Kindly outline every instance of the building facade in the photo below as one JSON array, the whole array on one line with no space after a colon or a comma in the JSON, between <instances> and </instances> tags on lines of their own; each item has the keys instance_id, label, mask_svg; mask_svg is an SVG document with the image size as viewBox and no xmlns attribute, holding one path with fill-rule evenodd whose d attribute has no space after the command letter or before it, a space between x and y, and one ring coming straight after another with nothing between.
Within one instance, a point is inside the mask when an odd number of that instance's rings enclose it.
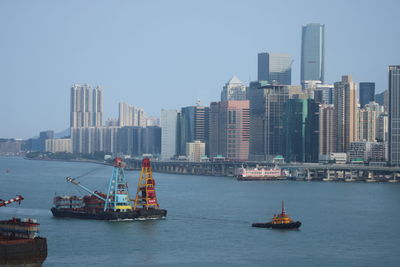
<instances>
[{"instance_id":1,"label":"building facade","mask_svg":"<svg viewBox=\"0 0 400 267\"><path fill-rule=\"evenodd\" d=\"M360 82L359 85L359 97L360 107L363 108L370 102L375 101L375 83L373 82Z\"/></svg>"},{"instance_id":2,"label":"building facade","mask_svg":"<svg viewBox=\"0 0 400 267\"><path fill-rule=\"evenodd\" d=\"M285 105L289 97L289 86L273 84L273 85L263 81L259 81L250 83L248 94L250 103L250 150L249 154L250 160L261 161L267 160L269 161L277 155L283 155L285 152L285 137L284 133L285 111Z\"/></svg>"},{"instance_id":3,"label":"building facade","mask_svg":"<svg viewBox=\"0 0 400 267\"><path fill-rule=\"evenodd\" d=\"M285 161L292 162L318 162L319 142L319 105L312 99L289 99L286 104L286 108L285 112L286 116L285 129L285 136L286 140L285 145L285 153L284 155Z\"/></svg>"},{"instance_id":4,"label":"building facade","mask_svg":"<svg viewBox=\"0 0 400 267\"><path fill-rule=\"evenodd\" d=\"M87 84L75 84L71 87L70 110L70 128L81 127L98 127L102 126L103 102L103 96L102 89L98 86L93 88Z\"/></svg>"},{"instance_id":5,"label":"building facade","mask_svg":"<svg viewBox=\"0 0 400 267\"><path fill-rule=\"evenodd\" d=\"M72 141L70 138L67 138L63 139L47 139L45 142L45 151L48 152L54 153L61 152L72 153Z\"/></svg>"},{"instance_id":6,"label":"building facade","mask_svg":"<svg viewBox=\"0 0 400 267\"><path fill-rule=\"evenodd\" d=\"M347 152L349 148L350 142L357 141L357 104L356 91L357 93L356 83L352 79L351 75L345 75L340 82L336 82L334 85L334 96L335 116L336 142L336 152Z\"/></svg>"},{"instance_id":7,"label":"building facade","mask_svg":"<svg viewBox=\"0 0 400 267\"><path fill-rule=\"evenodd\" d=\"M285 85L291 85L291 67L293 61L291 55L287 54L275 53L258 53L258 81L267 81L270 83L275 83Z\"/></svg>"},{"instance_id":8,"label":"building facade","mask_svg":"<svg viewBox=\"0 0 400 267\"><path fill-rule=\"evenodd\" d=\"M198 105L196 106L183 107L178 115L177 134L177 155L186 155L186 144L189 142L193 142L196 140L206 143L206 153L208 153L209 131L209 114L210 108Z\"/></svg>"},{"instance_id":9,"label":"building facade","mask_svg":"<svg viewBox=\"0 0 400 267\"><path fill-rule=\"evenodd\" d=\"M335 117L335 108L333 104L321 104L319 108L319 155L326 157L336 150L336 140Z\"/></svg>"},{"instance_id":10,"label":"building facade","mask_svg":"<svg viewBox=\"0 0 400 267\"><path fill-rule=\"evenodd\" d=\"M177 125L177 120L178 110L166 110L162 109L161 112L160 122L161 126L161 160L168 160L176 155L176 147Z\"/></svg>"},{"instance_id":11,"label":"building facade","mask_svg":"<svg viewBox=\"0 0 400 267\"><path fill-rule=\"evenodd\" d=\"M324 84L324 54L325 50L324 46L325 40L325 26L317 23L312 23L302 27L301 59L301 82L308 80L316 80L320 81Z\"/></svg>"},{"instance_id":12,"label":"building facade","mask_svg":"<svg viewBox=\"0 0 400 267\"><path fill-rule=\"evenodd\" d=\"M230 101L212 102L210 106L210 157L222 156L231 160L247 161L249 153L249 125L250 121L249 114L249 100L243 100L241 101Z\"/></svg>"},{"instance_id":13,"label":"building facade","mask_svg":"<svg viewBox=\"0 0 400 267\"><path fill-rule=\"evenodd\" d=\"M235 76L234 76L225 84L221 93L221 101L238 100L246 100L246 86Z\"/></svg>"},{"instance_id":14,"label":"building facade","mask_svg":"<svg viewBox=\"0 0 400 267\"><path fill-rule=\"evenodd\" d=\"M389 160L391 165L398 166L400 165L400 65L395 65L393 66L389 66L389 108L388 106L389 114L389 127L388 131L389 139Z\"/></svg>"},{"instance_id":15,"label":"building facade","mask_svg":"<svg viewBox=\"0 0 400 267\"><path fill-rule=\"evenodd\" d=\"M205 153L206 144L205 143L198 140L193 141L195 142L188 142L186 145L186 152L187 160L193 162L200 162Z\"/></svg>"},{"instance_id":16,"label":"building facade","mask_svg":"<svg viewBox=\"0 0 400 267\"><path fill-rule=\"evenodd\" d=\"M147 117L143 109L135 107L126 103L119 103L119 126L123 127L124 126L136 126L143 127L147 126L146 121L147 123Z\"/></svg>"}]
</instances>

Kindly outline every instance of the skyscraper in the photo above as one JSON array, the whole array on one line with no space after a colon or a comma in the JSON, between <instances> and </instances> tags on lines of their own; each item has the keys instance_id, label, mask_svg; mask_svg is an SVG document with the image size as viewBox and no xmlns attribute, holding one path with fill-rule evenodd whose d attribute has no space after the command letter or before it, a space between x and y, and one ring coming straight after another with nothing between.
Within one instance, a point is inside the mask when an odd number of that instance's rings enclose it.
<instances>
[{"instance_id":1,"label":"skyscraper","mask_svg":"<svg viewBox=\"0 0 400 267\"><path fill-rule=\"evenodd\" d=\"M275 83L285 85L291 85L291 71L292 59L291 55L287 54L271 53L258 53L258 81L267 81L270 83Z\"/></svg>"},{"instance_id":2,"label":"skyscraper","mask_svg":"<svg viewBox=\"0 0 400 267\"><path fill-rule=\"evenodd\" d=\"M177 155L186 155L186 144L189 142L193 142L197 140L206 143L206 153L208 152L209 132L209 107L208 107L198 105L196 106L183 107L178 117L178 124L177 129L178 133L177 138Z\"/></svg>"},{"instance_id":3,"label":"skyscraper","mask_svg":"<svg viewBox=\"0 0 400 267\"><path fill-rule=\"evenodd\" d=\"M285 139L284 132L285 110L285 105L289 97L289 86L283 85L269 84L264 81L259 81L257 82L251 82L249 88L250 112L250 160L255 160L259 161L266 160L270 160L275 156L285 154Z\"/></svg>"},{"instance_id":4,"label":"skyscraper","mask_svg":"<svg viewBox=\"0 0 400 267\"><path fill-rule=\"evenodd\" d=\"M347 152L349 148L350 142L357 141L357 114L356 83L352 81L352 77L350 75L342 76L342 81L334 83L334 95L335 117L336 135L337 139L336 146L336 152Z\"/></svg>"},{"instance_id":5,"label":"skyscraper","mask_svg":"<svg viewBox=\"0 0 400 267\"><path fill-rule=\"evenodd\" d=\"M364 108L364 106L370 102L375 101L375 83L373 82L360 82L359 85L359 95L360 107L363 108Z\"/></svg>"},{"instance_id":6,"label":"skyscraper","mask_svg":"<svg viewBox=\"0 0 400 267\"><path fill-rule=\"evenodd\" d=\"M335 117L335 108L333 104L321 104L319 110L319 156L327 156L331 154L329 153L335 152L336 148L336 140Z\"/></svg>"},{"instance_id":7,"label":"skyscraper","mask_svg":"<svg viewBox=\"0 0 400 267\"><path fill-rule=\"evenodd\" d=\"M241 101L230 101L212 102L210 106L210 157L214 157L220 155L232 160L237 160L244 161L248 160L249 150L249 100L243 100Z\"/></svg>"},{"instance_id":8,"label":"skyscraper","mask_svg":"<svg viewBox=\"0 0 400 267\"><path fill-rule=\"evenodd\" d=\"M236 100L246 100L246 86L235 76L233 76L225 85L221 93L221 101Z\"/></svg>"},{"instance_id":9,"label":"skyscraper","mask_svg":"<svg viewBox=\"0 0 400 267\"><path fill-rule=\"evenodd\" d=\"M102 126L103 101L102 90L100 87L93 88L87 84L82 85L78 84L74 84L71 89L71 97L70 101L71 106L70 117L70 127L98 127Z\"/></svg>"},{"instance_id":10,"label":"skyscraper","mask_svg":"<svg viewBox=\"0 0 400 267\"><path fill-rule=\"evenodd\" d=\"M319 136L318 134L319 128L319 105L312 99L289 99L286 104L285 113L285 136L286 140L285 144L285 160L299 162L318 162Z\"/></svg>"},{"instance_id":11,"label":"skyscraper","mask_svg":"<svg viewBox=\"0 0 400 267\"><path fill-rule=\"evenodd\" d=\"M160 125L161 123L161 159L168 160L176 154L176 142L177 120L178 110L166 110L162 109L161 112Z\"/></svg>"},{"instance_id":12,"label":"skyscraper","mask_svg":"<svg viewBox=\"0 0 400 267\"><path fill-rule=\"evenodd\" d=\"M302 27L302 33L301 56L301 82L308 80L316 80L320 81L324 84L324 44L325 26L317 23L312 23Z\"/></svg>"},{"instance_id":13,"label":"skyscraper","mask_svg":"<svg viewBox=\"0 0 400 267\"><path fill-rule=\"evenodd\" d=\"M389 161L391 165L400 166L400 65L389 66L389 147Z\"/></svg>"}]
</instances>

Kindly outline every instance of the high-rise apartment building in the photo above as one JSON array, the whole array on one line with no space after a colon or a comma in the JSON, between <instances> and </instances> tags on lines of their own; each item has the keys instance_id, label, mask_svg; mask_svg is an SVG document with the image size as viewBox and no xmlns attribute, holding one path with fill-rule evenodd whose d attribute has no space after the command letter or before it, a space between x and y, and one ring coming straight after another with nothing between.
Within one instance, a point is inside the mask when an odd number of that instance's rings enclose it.
<instances>
[{"instance_id":1,"label":"high-rise apartment building","mask_svg":"<svg viewBox=\"0 0 400 267\"><path fill-rule=\"evenodd\" d=\"M285 154L285 137L284 133L285 111L285 104L289 98L290 90L289 86L273 84L264 81L250 82L248 94L250 102L250 156L249 154L250 160L262 161L263 160L271 160L276 156Z\"/></svg>"},{"instance_id":2,"label":"high-rise apartment building","mask_svg":"<svg viewBox=\"0 0 400 267\"><path fill-rule=\"evenodd\" d=\"M275 83L285 85L291 85L291 67L293 61L291 55L287 54L273 53L258 53L258 81L267 81L270 83Z\"/></svg>"},{"instance_id":3,"label":"high-rise apartment building","mask_svg":"<svg viewBox=\"0 0 400 267\"><path fill-rule=\"evenodd\" d=\"M335 108L333 104L321 104L319 110L319 155L322 156L326 156L326 157L336 150L336 140L335 117Z\"/></svg>"},{"instance_id":4,"label":"high-rise apartment building","mask_svg":"<svg viewBox=\"0 0 400 267\"><path fill-rule=\"evenodd\" d=\"M357 99L356 95L357 91L356 84L352 79L351 75L345 75L340 82L336 82L334 85L334 96L335 116L336 138L337 138L336 145L336 152L347 152L349 148L350 142L357 141Z\"/></svg>"},{"instance_id":5,"label":"high-rise apartment building","mask_svg":"<svg viewBox=\"0 0 400 267\"><path fill-rule=\"evenodd\" d=\"M319 105L312 99L289 99L286 104L286 111L285 109L286 120L284 125L286 142L285 143L285 152L284 157L287 162L318 162L319 136Z\"/></svg>"},{"instance_id":6,"label":"high-rise apartment building","mask_svg":"<svg viewBox=\"0 0 400 267\"><path fill-rule=\"evenodd\" d=\"M221 101L236 100L246 100L246 86L235 76L233 76L225 85L221 93Z\"/></svg>"},{"instance_id":7,"label":"high-rise apartment building","mask_svg":"<svg viewBox=\"0 0 400 267\"><path fill-rule=\"evenodd\" d=\"M146 127L147 117L143 109L135 107L126 103L119 103L119 126L123 127L124 126L133 126Z\"/></svg>"},{"instance_id":8,"label":"high-rise apartment building","mask_svg":"<svg viewBox=\"0 0 400 267\"><path fill-rule=\"evenodd\" d=\"M161 112L160 122L161 126L161 160L168 160L176 155L176 147L177 125L177 120L178 110L166 110L162 109Z\"/></svg>"},{"instance_id":9,"label":"high-rise apartment building","mask_svg":"<svg viewBox=\"0 0 400 267\"><path fill-rule=\"evenodd\" d=\"M400 166L400 65L393 65L389 67L389 121L389 157L389 161L391 165Z\"/></svg>"},{"instance_id":10,"label":"high-rise apartment building","mask_svg":"<svg viewBox=\"0 0 400 267\"><path fill-rule=\"evenodd\" d=\"M210 157L215 157L220 155L231 160L237 160L244 161L248 160L249 150L249 100L243 100L241 101L230 101L212 102L210 106Z\"/></svg>"},{"instance_id":11,"label":"high-rise apartment building","mask_svg":"<svg viewBox=\"0 0 400 267\"><path fill-rule=\"evenodd\" d=\"M71 88L71 96L70 103L71 107L70 120L70 128L83 127L98 127L102 126L103 100L102 90L99 86L93 88L87 84L74 84Z\"/></svg>"},{"instance_id":12,"label":"high-rise apartment building","mask_svg":"<svg viewBox=\"0 0 400 267\"><path fill-rule=\"evenodd\" d=\"M370 102L375 101L375 83L373 82L360 82L359 85L359 97L360 107L363 108L364 108L364 106Z\"/></svg>"},{"instance_id":13,"label":"high-rise apartment building","mask_svg":"<svg viewBox=\"0 0 400 267\"><path fill-rule=\"evenodd\" d=\"M318 80L324 83L324 54L325 50L324 46L325 40L325 26L317 23L312 23L302 27L301 59L301 82L308 80Z\"/></svg>"}]
</instances>

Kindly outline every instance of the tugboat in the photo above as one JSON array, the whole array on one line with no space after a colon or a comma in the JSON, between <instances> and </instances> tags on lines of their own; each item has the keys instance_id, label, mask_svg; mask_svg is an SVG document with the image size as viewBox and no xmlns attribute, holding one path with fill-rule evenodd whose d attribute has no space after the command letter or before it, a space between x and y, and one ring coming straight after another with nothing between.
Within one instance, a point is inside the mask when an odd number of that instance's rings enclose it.
<instances>
[{"instance_id":1,"label":"tugboat","mask_svg":"<svg viewBox=\"0 0 400 267\"><path fill-rule=\"evenodd\" d=\"M253 223L251 227L269 228L276 229L296 229L300 227L302 222L298 221L294 221L285 213L284 206L284 202L282 199L282 212L279 214L274 216L271 222L263 223Z\"/></svg>"},{"instance_id":2,"label":"tugboat","mask_svg":"<svg viewBox=\"0 0 400 267\"><path fill-rule=\"evenodd\" d=\"M32 266L41 266L47 257L47 239L39 236L39 228L38 230L39 223L34 219L27 218L27 219L13 218L9 220L0 220L0 266L12 266L20 264ZM24 199L21 195L6 201L0 199L0 207L16 202L20 203Z\"/></svg>"},{"instance_id":3,"label":"tugboat","mask_svg":"<svg viewBox=\"0 0 400 267\"><path fill-rule=\"evenodd\" d=\"M155 188L155 181L152 175L152 171L149 159L143 159L142 166L135 199L129 199L128 186L124 173L124 165L121 158L116 158L114 162L114 166L107 193L93 191L80 184L77 180L71 177L67 177L66 181L78 186L90 194L83 197L73 196L56 196L54 199L54 207L50 209L54 217L65 217L85 219L110 220L160 219L166 217L167 211L160 208L157 200ZM130 204L133 200L134 205Z\"/></svg>"}]
</instances>

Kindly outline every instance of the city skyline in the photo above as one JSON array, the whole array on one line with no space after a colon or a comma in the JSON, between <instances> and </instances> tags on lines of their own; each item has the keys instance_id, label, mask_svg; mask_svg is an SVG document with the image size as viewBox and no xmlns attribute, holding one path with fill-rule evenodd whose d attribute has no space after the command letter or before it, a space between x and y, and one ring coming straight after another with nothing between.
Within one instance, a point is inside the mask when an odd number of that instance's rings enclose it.
<instances>
[{"instance_id":1,"label":"city skyline","mask_svg":"<svg viewBox=\"0 0 400 267\"><path fill-rule=\"evenodd\" d=\"M396 51L399 35L389 33L397 31L394 15L400 4L395 1L373 2L361 7L355 3L346 3L346 10L341 9L345 2L323 3L308 1L304 3L280 4L255 1L248 3L201 3L183 4L178 2L160 3L156 6L144 3L121 2L120 6L102 2L96 5L74 1L67 3L53 3L49 1L33 2L2 2L0 10L4 40L0 47L3 63L0 67L3 76L0 105L1 138L28 138L36 135L40 131L51 129L60 132L69 126L69 88L75 83L85 83L102 86L104 93L104 118L117 118L119 101L142 107L151 115L160 116L160 109L176 109L193 104L199 99L204 106L219 99L220 89L231 76L236 75L246 84L257 79L257 54L266 51L291 54L294 60L292 68L292 84L299 84L300 70L301 27L310 23L319 23L325 25L325 83L332 83L339 80L342 75L351 74L355 82L370 81L376 83L376 94L387 88L387 66L400 63L400 55ZM269 27L262 18L263 10L267 6L276 10L272 15L278 22L279 12L287 11L288 18L286 22ZM228 42L227 35L240 35L251 44ZM153 23L144 23L146 16L153 12ZM321 11L311 15L304 11L311 7ZM234 20L237 14L245 15L246 20ZM77 19L73 21L66 19L72 11ZM342 20L338 22L334 12L341 12ZM200 18L205 14L210 15L207 22ZM154 41L161 38L165 41L161 43ZM386 27L381 27L384 18ZM187 25L183 26L181 21L186 21ZM105 20L95 20L101 16ZM179 94L180 98L170 98Z\"/></svg>"}]
</instances>

